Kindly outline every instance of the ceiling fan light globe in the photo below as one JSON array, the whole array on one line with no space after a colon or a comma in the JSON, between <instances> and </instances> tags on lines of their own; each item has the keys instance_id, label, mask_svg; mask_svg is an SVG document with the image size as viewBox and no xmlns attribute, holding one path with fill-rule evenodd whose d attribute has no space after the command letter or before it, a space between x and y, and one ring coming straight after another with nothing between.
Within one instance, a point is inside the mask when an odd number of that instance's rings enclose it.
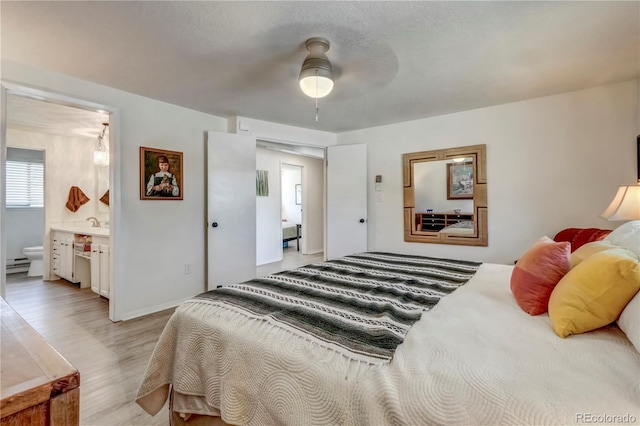
<instances>
[{"instance_id":1,"label":"ceiling fan light globe","mask_svg":"<svg viewBox=\"0 0 640 426\"><path fill-rule=\"evenodd\" d=\"M328 95L332 90L335 83L329 78L321 76L312 75L305 77L301 77L299 81L300 87L304 94L312 98L322 98Z\"/></svg>"}]
</instances>

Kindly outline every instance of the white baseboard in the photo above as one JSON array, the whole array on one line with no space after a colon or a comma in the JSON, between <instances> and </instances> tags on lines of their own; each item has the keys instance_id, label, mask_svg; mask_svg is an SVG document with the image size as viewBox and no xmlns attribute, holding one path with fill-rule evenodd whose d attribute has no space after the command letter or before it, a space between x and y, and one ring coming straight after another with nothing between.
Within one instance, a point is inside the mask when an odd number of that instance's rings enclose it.
<instances>
[{"instance_id":1,"label":"white baseboard","mask_svg":"<svg viewBox=\"0 0 640 426\"><path fill-rule=\"evenodd\" d=\"M125 321L151 314L167 309L177 307L181 303L191 298L192 296L176 300L157 305L134 311L123 314L121 320Z\"/></svg>"},{"instance_id":2,"label":"white baseboard","mask_svg":"<svg viewBox=\"0 0 640 426\"><path fill-rule=\"evenodd\" d=\"M262 263L257 263L257 266L260 266L276 262L282 261L283 259L281 256L280 258L276 258L264 261L260 262Z\"/></svg>"},{"instance_id":3,"label":"white baseboard","mask_svg":"<svg viewBox=\"0 0 640 426\"><path fill-rule=\"evenodd\" d=\"M27 266L7 267L6 270L6 274L8 275L12 274L17 273L27 272L29 270L29 266L27 264Z\"/></svg>"}]
</instances>

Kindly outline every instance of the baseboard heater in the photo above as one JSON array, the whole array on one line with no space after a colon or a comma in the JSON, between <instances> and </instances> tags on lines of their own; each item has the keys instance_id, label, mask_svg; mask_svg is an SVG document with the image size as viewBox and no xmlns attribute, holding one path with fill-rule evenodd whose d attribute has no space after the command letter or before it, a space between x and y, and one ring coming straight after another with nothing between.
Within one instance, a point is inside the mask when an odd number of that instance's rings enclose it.
<instances>
[{"instance_id":1,"label":"baseboard heater","mask_svg":"<svg viewBox=\"0 0 640 426\"><path fill-rule=\"evenodd\" d=\"M6 268L6 273L8 274L28 271L30 264L30 260L26 258L18 258L16 259L7 259Z\"/></svg>"}]
</instances>

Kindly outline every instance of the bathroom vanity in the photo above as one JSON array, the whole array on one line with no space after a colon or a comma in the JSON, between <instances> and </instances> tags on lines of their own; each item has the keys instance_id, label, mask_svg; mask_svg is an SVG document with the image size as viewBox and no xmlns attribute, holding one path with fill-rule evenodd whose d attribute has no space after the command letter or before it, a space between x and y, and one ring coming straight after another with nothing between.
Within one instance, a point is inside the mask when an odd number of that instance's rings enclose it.
<instances>
[{"instance_id":1,"label":"bathroom vanity","mask_svg":"<svg viewBox=\"0 0 640 426\"><path fill-rule=\"evenodd\" d=\"M109 230L105 228L65 228L51 228L51 273L83 288L90 288L96 293L109 299Z\"/></svg>"}]
</instances>

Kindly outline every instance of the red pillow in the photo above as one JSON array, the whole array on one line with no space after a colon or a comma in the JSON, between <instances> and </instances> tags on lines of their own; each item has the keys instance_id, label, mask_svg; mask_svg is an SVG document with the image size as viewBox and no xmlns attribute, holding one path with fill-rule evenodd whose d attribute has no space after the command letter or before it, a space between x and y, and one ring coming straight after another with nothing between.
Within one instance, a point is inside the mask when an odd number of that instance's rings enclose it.
<instances>
[{"instance_id":1,"label":"red pillow","mask_svg":"<svg viewBox=\"0 0 640 426\"><path fill-rule=\"evenodd\" d=\"M511 277L510 284L511 290L519 306L530 315L536 315L547 312L549 299L554 288L559 281L570 269L571 244L567 242L556 242L545 236L536 242L518 261L514 267Z\"/></svg>"},{"instance_id":2,"label":"red pillow","mask_svg":"<svg viewBox=\"0 0 640 426\"><path fill-rule=\"evenodd\" d=\"M606 237L611 231L611 230L596 228L567 228L562 230L555 235L554 240L558 242L563 241L567 241L571 243L571 250L572 252L588 242L599 241Z\"/></svg>"}]
</instances>

